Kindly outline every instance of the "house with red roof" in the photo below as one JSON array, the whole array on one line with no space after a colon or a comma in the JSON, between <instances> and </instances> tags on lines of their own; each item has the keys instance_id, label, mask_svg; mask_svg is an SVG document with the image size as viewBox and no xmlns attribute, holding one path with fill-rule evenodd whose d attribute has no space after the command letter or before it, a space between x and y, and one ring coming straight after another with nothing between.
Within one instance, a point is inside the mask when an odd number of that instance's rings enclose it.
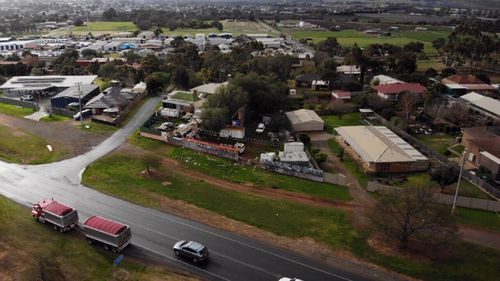
<instances>
[{"instance_id":1,"label":"house with red roof","mask_svg":"<svg viewBox=\"0 0 500 281\"><path fill-rule=\"evenodd\" d=\"M400 94L404 92L415 94L423 94L426 92L427 88L418 83L397 83L395 84L389 84L374 86L372 88L377 91L377 95L389 101L397 101Z\"/></svg>"},{"instance_id":2,"label":"house with red roof","mask_svg":"<svg viewBox=\"0 0 500 281\"><path fill-rule=\"evenodd\" d=\"M442 79L441 81L447 88L447 93L454 95L461 95L473 92L484 94L495 92L496 90L494 87L484 82L473 75L454 75Z\"/></svg>"}]
</instances>

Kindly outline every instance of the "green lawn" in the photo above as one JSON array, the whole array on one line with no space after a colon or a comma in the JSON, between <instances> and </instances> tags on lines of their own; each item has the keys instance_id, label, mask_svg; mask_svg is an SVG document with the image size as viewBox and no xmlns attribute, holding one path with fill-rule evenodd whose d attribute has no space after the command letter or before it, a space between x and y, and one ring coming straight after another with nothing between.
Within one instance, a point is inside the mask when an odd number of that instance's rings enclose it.
<instances>
[{"instance_id":1,"label":"green lawn","mask_svg":"<svg viewBox=\"0 0 500 281\"><path fill-rule=\"evenodd\" d=\"M361 115L360 113L355 112L353 113L345 114L340 118L336 115L329 115L321 116L321 117L325 122L325 130L330 133L334 133L334 128L336 128L342 126L347 126L362 125L361 120L362 120Z\"/></svg>"},{"instance_id":2,"label":"green lawn","mask_svg":"<svg viewBox=\"0 0 500 281\"><path fill-rule=\"evenodd\" d=\"M500 215L494 212L472 209L458 207L456 210L456 214L458 222L464 224L477 226L483 228L489 229L494 231L498 231L500 236Z\"/></svg>"},{"instance_id":3,"label":"green lawn","mask_svg":"<svg viewBox=\"0 0 500 281\"><path fill-rule=\"evenodd\" d=\"M446 134L435 134L431 135L420 135L416 137L420 140L420 141L436 151L441 154L445 154L445 151L446 153L448 147L456 143L455 136Z\"/></svg>"},{"instance_id":4,"label":"green lawn","mask_svg":"<svg viewBox=\"0 0 500 281\"><path fill-rule=\"evenodd\" d=\"M361 186L366 187L369 180L370 180L368 176L364 173L362 167L357 163L355 159L350 156L346 151L344 154L343 161L341 161L342 165L354 175ZM334 139L328 141L328 144L330 149L336 156L338 155L341 148L341 146L337 143L338 142Z\"/></svg>"},{"instance_id":5,"label":"green lawn","mask_svg":"<svg viewBox=\"0 0 500 281\"><path fill-rule=\"evenodd\" d=\"M179 28L171 32L166 26L162 28L164 34L171 36L173 35L177 35L181 36L187 34L195 35L199 33L203 34L216 33L232 33L234 37L238 36L242 34L254 33L265 33L276 36L277 34L265 26L257 22L239 21L241 22L233 21L221 21L224 27L224 31L220 31L214 28L199 29L183 28Z\"/></svg>"},{"instance_id":6,"label":"green lawn","mask_svg":"<svg viewBox=\"0 0 500 281\"><path fill-rule=\"evenodd\" d=\"M186 28L179 28L171 32L167 27L162 27L163 34L171 36L174 35L182 36L188 34L194 35L200 33L204 34L215 33L228 32L233 34L233 36L237 36L241 34L252 33L267 33L271 35L278 35L264 25L257 22L238 21L240 22L232 21L221 21L224 27L224 31L220 31L215 28L196 29ZM91 31L95 35L108 33L125 32L130 31L130 32L138 30L138 27L132 22L117 22L98 21L94 22L90 22L87 26L79 26L73 27L72 32L75 34L86 34ZM57 29L50 32L51 35L59 35L68 34L69 30L65 29Z\"/></svg>"},{"instance_id":7,"label":"green lawn","mask_svg":"<svg viewBox=\"0 0 500 281\"><path fill-rule=\"evenodd\" d=\"M41 118L40 121L45 122L57 122L71 120L71 118L69 117L64 116L60 115L52 114L52 115Z\"/></svg>"},{"instance_id":8,"label":"green lawn","mask_svg":"<svg viewBox=\"0 0 500 281\"><path fill-rule=\"evenodd\" d=\"M98 21L94 22L90 22L85 26L77 26L73 27L73 31L76 32L86 32L91 31L89 32L102 31L117 31L115 32L124 31L133 31L138 30L138 27L132 22L113 22L101 21Z\"/></svg>"},{"instance_id":9,"label":"green lawn","mask_svg":"<svg viewBox=\"0 0 500 281\"><path fill-rule=\"evenodd\" d=\"M284 175L276 173L268 172L259 168L254 168L238 164L228 160L195 152L191 150L182 148L175 148L169 152L169 157L174 158L181 162L185 166L215 177L238 183L252 184L256 188L269 188L274 185L281 189L289 191L303 193L322 198L326 198L347 201L352 199L347 188L331 184L321 183Z\"/></svg>"},{"instance_id":10,"label":"green lawn","mask_svg":"<svg viewBox=\"0 0 500 281\"><path fill-rule=\"evenodd\" d=\"M110 125L103 124L91 121L87 121L86 123L85 121L82 127L79 123L76 127L87 131L100 133L101 132L114 132L118 130L118 127Z\"/></svg>"},{"instance_id":11,"label":"green lawn","mask_svg":"<svg viewBox=\"0 0 500 281\"><path fill-rule=\"evenodd\" d=\"M422 72L428 69L429 68L434 68L437 72L442 71L445 67L443 63L440 59L433 59L431 60L418 60L417 63L417 70Z\"/></svg>"},{"instance_id":12,"label":"green lawn","mask_svg":"<svg viewBox=\"0 0 500 281\"><path fill-rule=\"evenodd\" d=\"M13 105L2 103L0 103L0 114L4 114L13 116L18 117L22 117L33 114L35 110L28 108L24 108Z\"/></svg>"},{"instance_id":13,"label":"green lawn","mask_svg":"<svg viewBox=\"0 0 500 281\"><path fill-rule=\"evenodd\" d=\"M161 280L189 280L187 276L180 276L155 267L148 267L127 256L120 266L114 266L113 261L118 256L87 244L80 233L76 231L65 233L56 232L50 227L34 221L31 217L30 210L0 196L0 252L1 258L0 279L5 280L45 280L49 281L72 280L92 281L97 280ZM120 276L126 275L127 279L117 278ZM6 279L2 279L2 276L9 277Z\"/></svg>"},{"instance_id":14,"label":"green lawn","mask_svg":"<svg viewBox=\"0 0 500 281\"><path fill-rule=\"evenodd\" d=\"M160 179L144 178L139 175L145 168L142 162L137 158L119 153L115 153L96 162L88 167L83 176L83 183L98 190L149 206L158 207L158 198L154 199L145 195L145 191L152 192L175 199L179 199L223 215L278 234L293 237L312 237L338 248L346 248L358 238L358 234L352 229L348 214L341 210L318 208L291 202L279 200L268 199L215 187L204 182L190 179L167 170L163 171L163 175ZM167 186L161 183L168 182Z\"/></svg>"},{"instance_id":15,"label":"green lawn","mask_svg":"<svg viewBox=\"0 0 500 281\"><path fill-rule=\"evenodd\" d=\"M44 139L21 130L0 125L0 159L9 162L27 164L37 164L53 162L62 159L66 154L65 149L58 145L50 144L54 147L51 153L47 148L48 144Z\"/></svg>"},{"instance_id":16,"label":"green lawn","mask_svg":"<svg viewBox=\"0 0 500 281\"><path fill-rule=\"evenodd\" d=\"M202 181L195 181L167 170L163 171L160 179L143 178L140 174L145 168L139 159L120 153L115 153L100 160L88 167L83 176L83 183L100 191L152 207L159 207L160 198L146 195L150 192L171 198L178 199L277 234L292 237L311 237L336 249L345 249L351 251L357 256L395 271L422 279L436 281L473 281L494 280L499 274L500 252L461 242L455 248L456 253L447 261L412 260L407 258L382 255L370 248L366 242L367 233L357 231L350 223L349 215L345 211L312 207L297 203L267 199L214 187Z\"/></svg>"},{"instance_id":17,"label":"green lawn","mask_svg":"<svg viewBox=\"0 0 500 281\"><path fill-rule=\"evenodd\" d=\"M361 47L366 47L371 44L382 44L386 43L399 46L403 46L413 41L421 41L424 45L424 50L427 54L434 55L436 54L436 50L432 46L431 42L436 38L443 38L447 37L448 32L440 31L426 31L422 32L410 31L393 32L392 36L384 37L371 36L355 30L345 30L337 32L331 31L292 31L290 32L293 37L298 39L311 38L313 43L317 43L323 41L329 37L336 37L339 43L345 47L354 45L355 43Z\"/></svg>"}]
</instances>

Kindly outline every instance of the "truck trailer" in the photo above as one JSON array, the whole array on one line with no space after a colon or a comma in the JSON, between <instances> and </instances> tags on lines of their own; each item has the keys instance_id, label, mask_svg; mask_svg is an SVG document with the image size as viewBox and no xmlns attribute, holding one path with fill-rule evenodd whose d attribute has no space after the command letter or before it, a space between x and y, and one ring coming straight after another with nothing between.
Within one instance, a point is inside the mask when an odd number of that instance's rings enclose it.
<instances>
[{"instance_id":1,"label":"truck trailer","mask_svg":"<svg viewBox=\"0 0 500 281\"><path fill-rule=\"evenodd\" d=\"M52 224L54 229L63 232L67 231L71 229L77 225L78 221L78 215L77 210L62 204L54 200L43 200L33 205L32 210L32 216L39 221L43 223L48 223Z\"/></svg>"},{"instance_id":2,"label":"truck trailer","mask_svg":"<svg viewBox=\"0 0 500 281\"><path fill-rule=\"evenodd\" d=\"M131 237L131 231L129 226L102 217L96 216L92 216L85 221L83 225L84 233L89 244L99 243L103 245L106 250L110 250L117 253L124 249L130 243Z\"/></svg>"}]
</instances>

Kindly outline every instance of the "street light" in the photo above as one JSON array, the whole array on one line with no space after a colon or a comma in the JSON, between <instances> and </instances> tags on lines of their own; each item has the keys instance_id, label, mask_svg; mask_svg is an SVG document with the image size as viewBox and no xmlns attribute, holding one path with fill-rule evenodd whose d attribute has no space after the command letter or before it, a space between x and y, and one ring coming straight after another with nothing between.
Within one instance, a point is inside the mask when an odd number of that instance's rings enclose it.
<instances>
[{"instance_id":1,"label":"street light","mask_svg":"<svg viewBox=\"0 0 500 281\"><path fill-rule=\"evenodd\" d=\"M82 111L81 96L81 87L82 83L80 82L75 83L75 84L77 88L79 101L79 112L80 124L82 128L83 126L83 115Z\"/></svg>"},{"instance_id":2,"label":"street light","mask_svg":"<svg viewBox=\"0 0 500 281\"><path fill-rule=\"evenodd\" d=\"M458 178L457 185L454 196L451 213L453 216L456 206L456 204L458 196L459 188L462 176L463 170L463 166L464 168L467 152L467 150L466 147L463 153L462 158L459 175Z\"/></svg>"}]
</instances>

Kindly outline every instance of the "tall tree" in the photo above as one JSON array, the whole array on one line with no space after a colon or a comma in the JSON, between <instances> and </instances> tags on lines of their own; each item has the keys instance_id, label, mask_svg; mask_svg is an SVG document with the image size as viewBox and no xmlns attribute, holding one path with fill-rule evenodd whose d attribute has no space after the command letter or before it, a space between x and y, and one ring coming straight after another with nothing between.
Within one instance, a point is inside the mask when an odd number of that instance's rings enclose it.
<instances>
[{"instance_id":1,"label":"tall tree","mask_svg":"<svg viewBox=\"0 0 500 281\"><path fill-rule=\"evenodd\" d=\"M400 250L405 250L412 246L414 246L430 250L444 246L457 239L457 227L454 219L450 214L449 208L443 205L439 205L433 202L433 193L428 187L410 187L403 189L383 192L376 206L371 213L370 218L373 226L385 236L389 241L393 241L397 243Z\"/></svg>"}]
</instances>

